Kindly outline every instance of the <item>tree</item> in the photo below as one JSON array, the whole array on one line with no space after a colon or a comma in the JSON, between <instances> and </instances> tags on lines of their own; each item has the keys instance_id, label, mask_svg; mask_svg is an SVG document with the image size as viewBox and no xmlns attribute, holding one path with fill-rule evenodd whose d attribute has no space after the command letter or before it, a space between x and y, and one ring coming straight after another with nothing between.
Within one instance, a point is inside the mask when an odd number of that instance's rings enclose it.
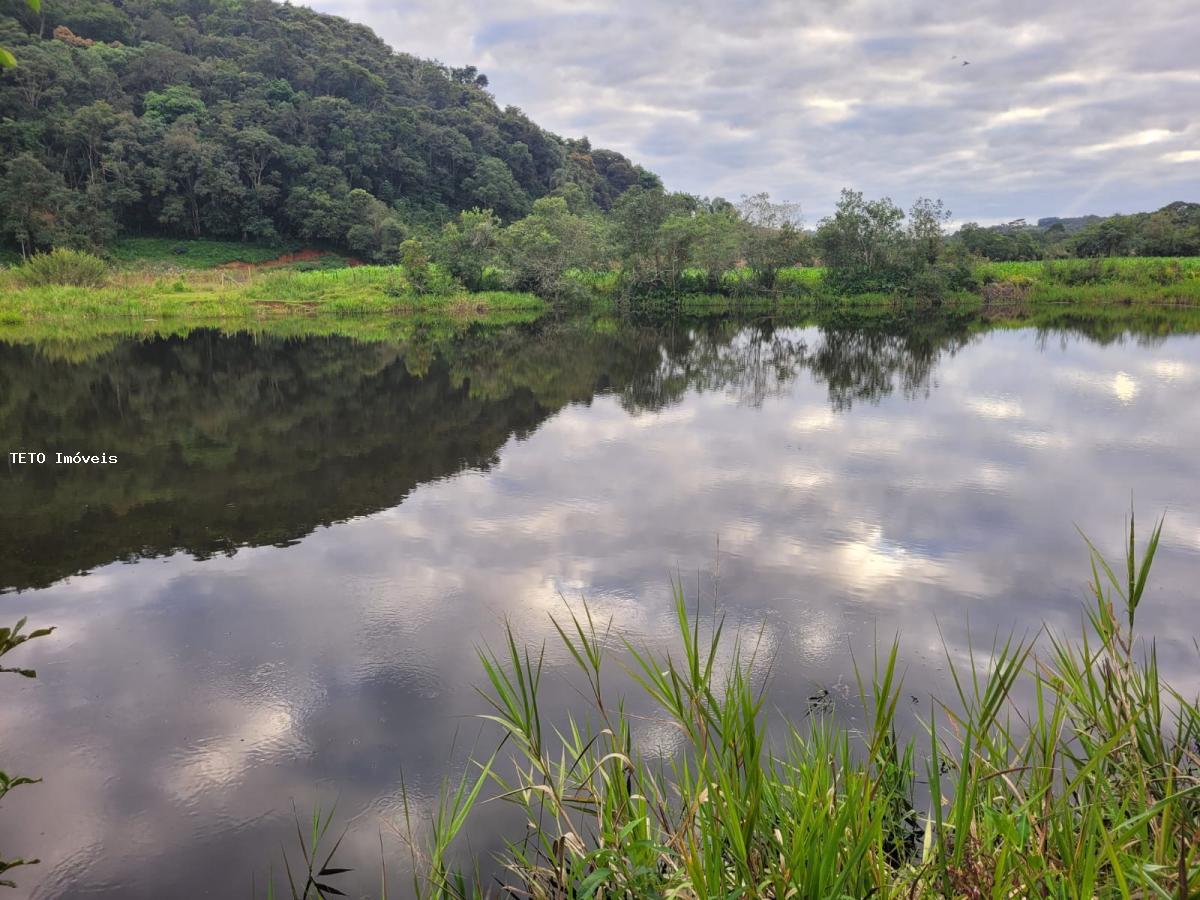
<instances>
[{"instance_id":1,"label":"tree","mask_svg":"<svg viewBox=\"0 0 1200 900\"><path fill-rule=\"evenodd\" d=\"M705 271L707 290L714 292L720 289L722 275L736 266L744 249L743 223L733 206L726 201L713 201L710 210L702 211L695 216L696 239L692 248L692 257L696 265Z\"/></svg>"},{"instance_id":2,"label":"tree","mask_svg":"<svg viewBox=\"0 0 1200 900\"><path fill-rule=\"evenodd\" d=\"M1133 250L1137 221L1131 216L1114 215L1099 222L1089 225L1077 233L1070 242L1075 255L1082 257L1099 257L1129 255Z\"/></svg>"},{"instance_id":3,"label":"tree","mask_svg":"<svg viewBox=\"0 0 1200 900\"><path fill-rule=\"evenodd\" d=\"M145 118L170 124L185 116L199 116L206 111L206 104L195 90L188 85L172 84L161 92L153 91L147 92L142 100Z\"/></svg>"},{"instance_id":4,"label":"tree","mask_svg":"<svg viewBox=\"0 0 1200 900\"><path fill-rule=\"evenodd\" d=\"M586 266L589 261L589 228L585 219L570 212L565 201L557 197L543 197L534 202L531 214L505 227L502 238L502 247L505 258L513 273L518 287L552 295L562 293L566 286L564 275L568 269Z\"/></svg>"},{"instance_id":5,"label":"tree","mask_svg":"<svg viewBox=\"0 0 1200 900\"><path fill-rule=\"evenodd\" d=\"M805 260L807 240L800 229L802 221L799 203L771 201L769 194L765 192L743 197L737 209L743 222L741 255L753 273L756 284L767 291L774 287L779 269Z\"/></svg>"},{"instance_id":6,"label":"tree","mask_svg":"<svg viewBox=\"0 0 1200 900\"><path fill-rule=\"evenodd\" d=\"M0 69L7 68L12 68L16 66L17 62L16 58L11 51L4 47L0 47ZM40 13L41 9L41 0L26 0L26 4L30 10L36 13Z\"/></svg>"},{"instance_id":7,"label":"tree","mask_svg":"<svg viewBox=\"0 0 1200 900\"><path fill-rule=\"evenodd\" d=\"M465 208L490 209L506 223L530 214L532 201L561 188L575 214L609 205L627 187L653 178L621 155L548 133L514 108L500 108L485 90L486 78L470 67L455 69L395 51L364 27L296 5L272 2L55 0L37 15L23 13L0 31L0 44L13 47L21 65L0 77L0 162L27 152L60 177L72 196L68 208L96 210L101 202L117 229L253 239L319 240L377 258L394 258L401 234L385 233L398 222L435 231ZM352 190L363 190L396 215L347 199ZM178 128L190 133L196 144L185 152ZM197 157L205 160L202 174L190 165Z\"/></svg>"},{"instance_id":8,"label":"tree","mask_svg":"<svg viewBox=\"0 0 1200 900\"><path fill-rule=\"evenodd\" d=\"M400 243L405 237L407 229L395 211L363 189L356 188L347 195L346 219L348 226L345 237L345 244L355 253L380 262L395 260Z\"/></svg>"},{"instance_id":9,"label":"tree","mask_svg":"<svg viewBox=\"0 0 1200 900\"><path fill-rule=\"evenodd\" d=\"M1154 256L1185 256L1200 255L1200 205L1178 202L1169 205L1145 217L1136 240L1136 250L1139 255Z\"/></svg>"},{"instance_id":10,"label":"tree","mask_svg":"<svg viewBox=\"0 0 1200 900\"><path fill-rule=\"evenodd\" d=\"M623 279L629 287L643 288L663 285L665 265L662 246L659 241L659 231L672 213L672 199L660 188L647 188L637 185L625 191L614 206L611 217L611 234L616 252L621 261Z\"/></svg>"},{"instance_id":11,"label":"tree","mask_svg":"<svg viewBox=\"0 0 1200 900\"><path fill-rule=\"evenodd\" d=\"M894 291L905 283L908 273L904 232L901 224L904 218L904 212L888 198L867 201L861 192L843 188L834 216L822 220L817 230L816 241L826 272L826 281L836 292L849 294L876 291Z\"/></svg>"},{"instance_id":12,"label":"tree","mask_svg":"<svg viewBox=\"0 0 1200 900\"><path fill-rule=\"evenodd\" d=\"M495 261L501 233L500 221L490 209L474 209L461 212L456 220L448 223L444 226L435 245L434 254L437 261L471 290L479 290L482 286L485 269Z\"/></svg>"},{"instance_id":13,"label":"tree","mask_svg":"<svg viewBox=\"0 0 1200 900\"><path fill-rule=\"evenodd\" d=\"M402 242L399 248L400 260L408 280L415 291L422 292L427 288L429 281L429 270L430 260L428 252L421 241L411 238Z\"/></svg>"},{"instance_id":14,"label":"tree","mask_svg":"<svg viewBox=\"0 0 1200 900\"><path fill-rule=\"evenodd\" d=\"M801 207L799 203L789 202L772 202L768 192L761 192L757 194L742 197L737 209L743 220L752 227L775 230L788 226L798 230L802 224Z\"/></svg>"},{"instance_id":15,"label":"tree","mask_svg":"<svg viewBox=\"0 0 1200 900\"><path fill-rule=\"evenodd\" d=\"M0 184L0 231L16 242L24 259L38 250L51 248L63 236L63 217L70 197L60 175L51 171L30 153L23 153L10 160Z\"/></svg>"},{"instance_id":16,"label":"tree","mask_svg":"<svg viewBox=\"0 0 1200 900\"><path fill-rule=\"evenodd\" d=\"M463 182L463 189L471 204L476 208L490 209L507 221L529 213L529 197L517 182L508 166L501 160L494 157L486 157L479 162L473 175Z\"/></svg>"},{"instance_id":17,"label":"tree","mask_svg":"<svg viewBox=\"0 0 1200 900\"><path fill-rule=\"evenodd\" d=\"M997 261L1016 261L1041 259L1045 253L1044 244L1066 234L1064 227L1060 222L1047 230L1045 238L1040 237L1036 229L1026 226L1015 229L1010 226L982 227L975 223L965 223L954 236L955 242L973 254Z\"/></svg>"},{"instance_id":18,"label":"tree","mask_svg":"<svg viewBox=\"0 0 1200 900\"><path fill-rule=\"evenodd\" d=\"M950 212L946 210L942 201L921 197L915 201L909 213L908 222L908 234L917 263L928 265L936 264L942 252L944 241L944 226L950 217Z\"/></svg>"}]
</instances>

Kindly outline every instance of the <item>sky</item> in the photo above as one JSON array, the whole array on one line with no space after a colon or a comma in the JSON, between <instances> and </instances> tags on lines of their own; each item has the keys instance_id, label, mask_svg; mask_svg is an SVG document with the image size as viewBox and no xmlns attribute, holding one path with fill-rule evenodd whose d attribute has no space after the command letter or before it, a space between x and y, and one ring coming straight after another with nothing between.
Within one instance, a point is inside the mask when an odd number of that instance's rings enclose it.
<instances>
[{"instance_id":1,"label":"sky","mask_svg":"<svg viewBox=\"0 0 1200 900\"><path fill-rule=\"evenodd\" d=\"M777 199L800 202L810 224L831 211L843 185L908 205L919 195L944 198L956 221L998 222L1023 217L1141 211L1178 199L1200 201L1200 3L1190 0L968 0L919 4L902 0L761 0L747 3L665 0L553 2L549 0L418 0L385 4L364 0L316 0L315 8L367 24L397 49L484 71L500 105L517 105L544 128L619 151L661 175L668 188L732 199L766 189Z\"/></svg>"}]
</instances>

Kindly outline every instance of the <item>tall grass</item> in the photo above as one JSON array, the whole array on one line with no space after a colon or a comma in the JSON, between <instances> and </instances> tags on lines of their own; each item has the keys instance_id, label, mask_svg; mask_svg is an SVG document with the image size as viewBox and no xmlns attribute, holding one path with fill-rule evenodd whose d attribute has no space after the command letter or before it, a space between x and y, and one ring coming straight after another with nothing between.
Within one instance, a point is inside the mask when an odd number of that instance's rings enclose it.
<instances>
[{"instance_id":1,"label":"tall grass","mask_svg":"<svg viewBox=\"0 0 1200 900\"><path fill-rule=\"evenodd\" d=\"M1115 257L1102 259L1072 259L1037 261L980 262L976 268L976 274L985 282L1019 276L1025 276L1036 280L1075 286L1115 282L1119 281L1129 284L1168 285L1200 278L1200 257L1161 258L1151 257Z\"/></svg>"},{"instance_id":2,"label":"tall grass","mask_svg":"<svg viewBox=\"0 0 1200 900\"><path fill-rule=\"evenodd\" d=\"M1138 641L1134 627L1161 531L1160 521L1139 558L1131 517L1126 563L1117 571L1092 546L1091 598L1078 634L1001 641L963 665L947 652L952 694L931 704L914 740L902 740L898 711L903 682L895 641L865 670L856 669L863 728L852 731L817 712L806 724L772 721L766 685L754 686L757 646L727 634L719 617L707 627L675 591L676 646L666 655L637 647L595 620L587 607L552 624L580 679L581 706L552 723L541 704L545 649L523 646L511 629L502 648L480 650L486 718L497 730L499 747L446 790L424 841L416 844L414 893L423 897L642 898L1189 897L1200 888L1200 707L1161 680L1154 644ZM499 856L502 889L467 876L447 863L475 805L486 800L514 804L526 824ZM646 759L636 751L626 702L608 688L616 665L683 738L683 749L667 763Z\"/></svg>"}]
</instances>

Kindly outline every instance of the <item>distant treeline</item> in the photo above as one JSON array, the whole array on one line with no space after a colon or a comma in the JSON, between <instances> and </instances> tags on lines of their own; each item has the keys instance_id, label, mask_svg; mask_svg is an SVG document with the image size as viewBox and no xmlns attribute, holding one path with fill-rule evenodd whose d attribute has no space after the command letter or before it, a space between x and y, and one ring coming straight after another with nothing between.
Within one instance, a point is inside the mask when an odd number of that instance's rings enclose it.
<instances>
[{"instance_id":1,"label":"distant treeline","mask_svg":"<svg viewBox=\"0 0 1200 900\"><path fill-rule=\"evenodd\" d=\"M972 253L995 261L1016 261L1078 257L1151 256L1164 257L1200 255L1200 204L1176 201L1156 211L1106 217L1090 216L1073 219L1043 218L1035 225L1028 225L1023 219L989 228L968 222L955 236Z\"/></svg>"}]
</instances>

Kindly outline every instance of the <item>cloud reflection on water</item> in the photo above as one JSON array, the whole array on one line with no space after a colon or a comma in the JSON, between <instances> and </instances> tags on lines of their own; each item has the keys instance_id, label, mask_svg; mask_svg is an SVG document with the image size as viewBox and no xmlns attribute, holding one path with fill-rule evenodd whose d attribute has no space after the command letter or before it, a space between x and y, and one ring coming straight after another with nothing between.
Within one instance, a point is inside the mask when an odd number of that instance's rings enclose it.
<instances>
[{"instance_id":1,"label":"cloud reflection on water","mask_svg":"<svg viewBox=\"0 0 1200 900\"><path fill-rule=\"evenodd\" d=\"M36 897L197 895L247 889L287 837L293 797L304 812L313 797L340 794L339 808L352 824L345 860L374 884L380 817L397 815L401 768L419 807L433 803L455 732L458 758L476 738L475 645L497 641L506 618L529 641L553 640L547 617L582 596L637 642L659 643L670 636L671 578L721 604L734 627L762 637L775 663L779 707L795 715L816 686L848 686L847 648L869 659L874 634L902 632L911 694L942 686L940 627L953 653L962 654L968 632L1072 626L1083 594L1086 556L1075 523L1115 555L1131 490L1145 516L1169 510L1163 550L1145 612L1165 667L1182 673L1199 620L1190 600L1200 569L1200 506L1187 487L1200 481L1200 416L1193 388L1200 365L1200 340L1186 336L1149 343L1048 342L1029 330L992 332L921 358L891 338L806 329L699 341L608 390L548 409L538 425L502 442L489 466L418 482L396 506L317 528L289 547L260 546L199 560L181 554L106 565L38 591L0 596L0 613L26 613L59 626L54 638L28 650L39 680L11 686L0 715L4 762L48 779L7 801L0 828L6 850L42 856L44 863L23 878ZM670 731L648 719L636 737L646 752L670 752ZM575 694L559 676L564 655L551 646L550 700L562 708ZM472 392L492 390L476 375Z\"/></svg>"}]
</instances>

